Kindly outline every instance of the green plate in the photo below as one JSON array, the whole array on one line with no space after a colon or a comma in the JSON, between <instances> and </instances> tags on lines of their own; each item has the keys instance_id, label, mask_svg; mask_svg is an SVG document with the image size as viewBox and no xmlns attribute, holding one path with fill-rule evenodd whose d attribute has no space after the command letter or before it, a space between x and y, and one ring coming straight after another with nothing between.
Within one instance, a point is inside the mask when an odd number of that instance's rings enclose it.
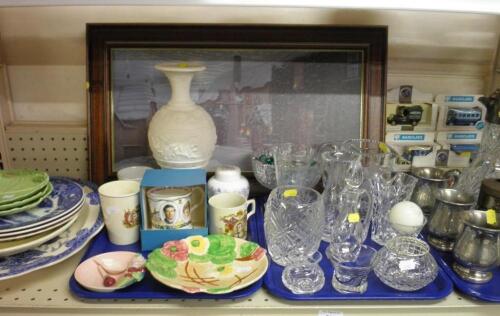
<instances>
[{"instance_id":1,"label":"green plate","mask_svg":"<svg viewBox=\"0 0 500 316\"><path fill-rule=\"evenodd\" d=\"M12 170L0 170L0 204L3 204L25 199L35 192L40 190L47 185L49 181L49 177L47 173L40 171L21 169L14 169Z\"/></svg>"},{"instance_id":2,"label":"green plate","mask_svg":"<svg viewBox=\"0 0 500 316\"><path fill-rule=\"evenodd\" d=\"M47 190L51 194L52 188L52 184L49 182L47 185L37 192L25 199L21 200L14 201L9 203L0 204L0 212L6 210L13 209L13 208L22 206L38 200L42 197L46 197L47 195Z\"/></svg>"},{"instance_id":3,"label":"green plate","mask_svg":"<svg viewBox=\"0 0 500 316\"><path fill-rule=\"evenodd\" d=\"M27 210L31 209L37 206L48 196L49 196L53 189L53 185L49 182L43 195L42 195L37 199L24 205L19 206L14 208L0 211L0 216L4 216L13 214Z\"/></svg>"}]
</instances>

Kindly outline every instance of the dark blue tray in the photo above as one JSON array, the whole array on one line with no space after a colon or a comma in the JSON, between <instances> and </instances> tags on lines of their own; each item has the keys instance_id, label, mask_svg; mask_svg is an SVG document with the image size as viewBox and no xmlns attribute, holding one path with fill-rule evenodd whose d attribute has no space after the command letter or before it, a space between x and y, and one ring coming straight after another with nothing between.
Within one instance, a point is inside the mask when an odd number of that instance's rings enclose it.
<instances>
[{"instance_id":1,"label":"dark blue tray","mask_svg":"<svg viewBox=\"0 0 500 316\"><path fill-rule=\"evenodd\" d=\"M493 272L493 276L492 280L484 284L476 284L467 282L463 280L453 271L452 266L454 260L451 252L442 252L432 248L432 252L438 263L446 273L459 291L475 299L492 302L500 302L500 268L495 269Z\"/></svg>"},{"instance_id":2,"label":"dark blue tray","mask_svg":"<svg viewBox=\"0 0 500 316\"><path fill-rule=\"evenodd\" d=\"M153 278L149 272L146 272L144 279L140 282L123 289L109 293L103 293L93 292L81 287L72 275L69 281L69 287L72 293L81 298L90 299L237 299L244 298L252 294L262 287L263 283L263 278L247 287L227 294L216 294L200 293L192 294L168 287L162 284ZM105 252L118 251L129 251L140 252L147 258L149 251L141 252L140 248L140 243L124 246L118 246L110 243L105 228L95 238L91 243L81 261L82 262L91 257ZM256 216L252 216L248 222L248 239L258 243Z\"/></svg>"},{"instance_id":3,"label":"dark blue tray","mask_svg":"<svg viewBox=\"0 0 500 316\"><path fill-rule=\"evenodd\" d=\"M405 292L396 290L387 286L380 281L372 271L368 278L368 288L366 292L362 294L343 294L334 290L331 282L333 274L333 268L325 254L325 250L328 245L326 242L321 242L320 248L323 258L320 264L325 274L325 285L320 291L310 295L300 295L294 294L287 289L282 282L281 277L283 268L272 261L269 256L270 266L264 278L264 285L270 293L278 297L290 300L438 300L446 297L453 291L453 284L444 271L440 269L437 277L432 283L420 290L412 292ZM258 222L260 244L267 248L265 241L265 235L263 229L263 207L257 207L256 218ZM370 240L365 243L377 249L381 247ZM260 201L261 206L264 201Z\"/></svg>"}]
</instances>

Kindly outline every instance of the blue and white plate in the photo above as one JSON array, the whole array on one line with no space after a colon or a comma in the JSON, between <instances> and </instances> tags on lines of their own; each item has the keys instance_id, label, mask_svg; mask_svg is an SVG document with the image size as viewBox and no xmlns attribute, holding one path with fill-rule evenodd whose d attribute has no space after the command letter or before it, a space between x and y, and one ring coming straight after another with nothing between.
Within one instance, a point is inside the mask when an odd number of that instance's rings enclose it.
<instances>
[{"instance_id":1,"label":"blue and white plate","mask_svg":"<svg viewBox=\"0 0 500 316\"><path fill-rule=\"evenodd\" d=\"M66 214L71 212L76 208L82 205L84 198L83 188L75 181L67 178L57 177L52 177L50 180L53 186L53 190L49 196L45 199L35 208L22 212L3 217L0 217L0 233L29 229L53 221Z\"/></svg>"},{"instance_id":2,"label":"blue and white plate","mask_svg":"<svg viewBox=\"0 0 500 316\"><path fill-rule=\"evenodd\" d=\"M13 278L47 267L54 265L70 257L75 254L87 244L96 234L100 232L104 225L100 210L99 197L95 185L88 183L83 186L85 199L83 207L76 220L69 229L62 233L57 237L37 247L27 251L0 259L0 280Z\"/></svg>"}]
</instances>

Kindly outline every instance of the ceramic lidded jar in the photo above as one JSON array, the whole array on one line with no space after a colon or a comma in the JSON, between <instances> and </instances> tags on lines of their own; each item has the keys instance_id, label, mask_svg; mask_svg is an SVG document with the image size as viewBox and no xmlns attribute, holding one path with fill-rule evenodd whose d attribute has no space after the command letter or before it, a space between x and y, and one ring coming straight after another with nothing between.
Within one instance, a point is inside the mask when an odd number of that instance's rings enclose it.
<instances>
[{"instance_id":1,"label":"ceramic lidded jar","mask_svg":"<svg viewBox=\"0 0 500 316\"><path fill-rule=\"evenodd\" d=\"M239 167L230 165L223 165L216 168L215 175L209 179L207 184L208 188L208 196L209 198L214 195L219 193L228 192L232 192L241 194L246 199L248 198L250 189L248 180L243 176L241 175L241 171Z\"/></svg>"},{"instance_id":2,"label":"ceramic lidded jar","mask_svg":"<svg viewBox=\"0 0 500 316\"><path fill-rule=\"evenodd\" d=\"M190 85L194 74L203 71L205 67L197 64L177 63L162 63L154 67L164 73L170 81L171 89L171 100L154 115L149 125L148 134L149 145L156 161L163 168L204 168L208 163L214 150L217 139L215 125L211 117L204 109L193 102L190 96Z\"/></svg>"}]
</instances>

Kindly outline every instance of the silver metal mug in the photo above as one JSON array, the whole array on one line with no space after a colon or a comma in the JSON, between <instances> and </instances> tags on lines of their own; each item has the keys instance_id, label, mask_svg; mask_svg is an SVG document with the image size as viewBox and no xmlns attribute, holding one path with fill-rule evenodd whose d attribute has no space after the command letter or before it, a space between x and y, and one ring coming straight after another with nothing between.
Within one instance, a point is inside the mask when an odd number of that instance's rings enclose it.
<instances>
[{"instance_id":1,"label":"silver metal mug","mask_svg":"<svg viewBox=\"0 0 500 316\"><path fill-rule=\"evenodd\" d=\"M469 282L476 283L485 283L491 280L493 270L500 265L500 214L496 213L491 214L494 218L493 222L488 223L488 215L487 211L472 210L465 213L464 220L464 228L456 242L453 252L454 259L453 268L456 273L463 279Z\"/></svg>"},{"instance_id":2,"label":"silver metal mug","mask_svg":"<svg viewBox=\"0 0 500 316\"><path fill-rule=\"evenodd\" d=\"M411 198L412 201L421 207L424 214L429 215L434 207L436 190L443 188L452 188L458 178L459 171L454 169L452 170L446 171L442 169L430 167L418 167L411 170L412 175L418 178L418 182L416 185Z\"/></svg>"},{"instance_id":3,"label":"silver metal mug","mask_svg":"<svg viewBox=\"0 0 500 316\"><path fill-rule=\"evenodd\" d=\"M436 203L431 213L428 225L428 236L427 238L430 245L439 250L444 251L450 251L453 249L454 243L460 233L462 232L464 223L463 221L464 211L473 209L474 205L474 197L471 195L455 189L437 189L435 195Z\"/></svg>"}]
</instances>

